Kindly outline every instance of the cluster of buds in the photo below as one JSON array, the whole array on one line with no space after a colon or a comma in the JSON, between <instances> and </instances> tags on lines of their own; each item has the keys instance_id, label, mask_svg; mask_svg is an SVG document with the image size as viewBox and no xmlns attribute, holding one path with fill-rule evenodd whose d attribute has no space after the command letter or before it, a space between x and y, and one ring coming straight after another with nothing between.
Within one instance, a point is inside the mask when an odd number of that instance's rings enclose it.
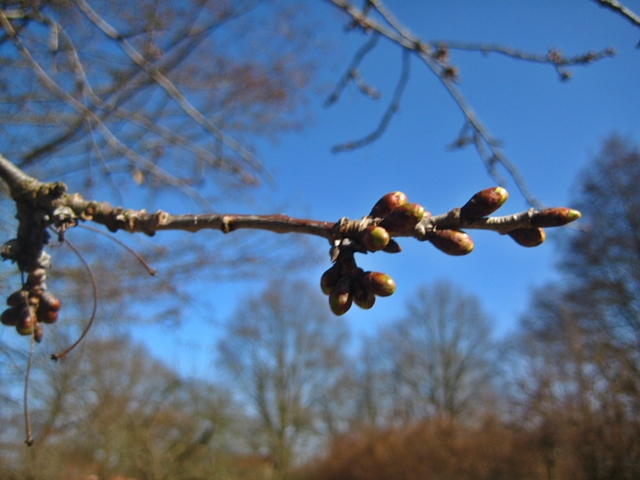
<instances>
[{"instance_id":1,"label":"cluster of buds","mask_svg":"<svg viewBox=\"0 0 640 480\"><path fill-rule=\"evenodd\" d=\"M364 309L370 309L374 304L377 297L386 297L392 295L396 288L395 282L389 275L380 272L364 271L356 265L353 255L358 249L343 249L339 252L332 267L325 271L321 278L321 289L329 298L330 308L335 315L342 315L350 309L353 303ZM430 215L421 205L407 202L407 196L401 192L392 192L382 197L375 205L365 220L366 227L357 230L352 234L353 240L370 252L384 251L388 253L397 253L401 251L400 245L391 237L409 234L424 217Z\"/></svg>"},{"instance_id":2,"label":"cluster of buds","mask_svg":"<svg viewBox=\"0 0 640 480\"><path fill-rule=\"evenodd\" d=\"M37 342L41 342L43 335L43 324L52 324L56 322L61 305L59 299L47 291L45 282L46 278L46 270L42 268L34 268L28 275L27 280L21 289L14 292L8 296L6 302L9 307L0 314L0 320L4 326L14 326L20 335L33 335Z\"/></svg>"},{"instance_id":3,"label":"cluster of buds","mask_svg":"<svg viewBox=\"0 0 640 480\"><path fill-rule=\"evenodd\" d=\"M383 273L378 272L366 271L356 266L353 256L353 252L344 252L339 255L335 263L321 277L321 289L323 293L329 296L329 304L333 313L338 316L345 314L351 307L353 303L364 309L370 309L375 304L376 296L383 297L392 295L395 291L396 285L391 277Z\"/></svg>"},{"instance_id":4,"label":"cluster of buds","mask_svg":"<svg viewBox=\"0 0 640 480\"><path fill-rule=\"evenodd\" d=\"M330 307L334 314L341 315L347 312L354 303L364 309L370 309L374 304L377 296L384 297L395 293L395 283L388 275L378 272L366 272L356 266L354 252L364 253L382 251L389 253L398 253L402 249L393 237L412 236L423 241L428 241L444 253L455 256L468 255L475 247L470 236L459 228L488 228L508 235L519 244L526 247L538 246L545 241L544 227L564 226L580 217L580 212L567 208L557 207L537 211L531 210L522 214L505 217L487 218L504 204L508 198L508 193L503 187L493 187L478 192L462 207L453 209L447 214L434 217L419 204L409 203L406 194L397 191L386 194L376 203L369 214L359 221L341 220L336 226L339 234L332 249L332 259L334 263L321 277L321 289L329 298Z\"/></svg>"}]
</instances>

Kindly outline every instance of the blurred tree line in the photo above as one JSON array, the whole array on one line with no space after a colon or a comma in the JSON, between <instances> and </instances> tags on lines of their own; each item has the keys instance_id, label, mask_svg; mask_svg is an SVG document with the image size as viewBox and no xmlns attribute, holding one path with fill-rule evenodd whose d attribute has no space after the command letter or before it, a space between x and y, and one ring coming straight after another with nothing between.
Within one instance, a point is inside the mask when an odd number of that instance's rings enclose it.
<instances>
[{"instance_id":1,"label":"blurred tree line","mask_svg":"<svg viewBox=\"0 0 640 480\"><path fill-rule=\"evenodd\" d=\"M21 443L23 424L20 402L25 352L3 348L0 374L2 378L0 474L5 479L101 478L162 479L476 479L634 479L640 477L640 267L640 150L623 138L612 135L579 178L576 203L584 214L583 228L569 233L559 244L559 282L536 289L517 330L497 340L479 299L441 280L418 290L402 315L354 350L342 321L328 315L318 288L298 282L274 283L237 306L212 356L226 380L214 383L182 378L139 346L112 330L83 344L80 352L57 366L40 357L32 382L33 420L37 444L27 450ZM53 341L62 344L69 340L62 328Z\"/></svg>"}]
</instances>

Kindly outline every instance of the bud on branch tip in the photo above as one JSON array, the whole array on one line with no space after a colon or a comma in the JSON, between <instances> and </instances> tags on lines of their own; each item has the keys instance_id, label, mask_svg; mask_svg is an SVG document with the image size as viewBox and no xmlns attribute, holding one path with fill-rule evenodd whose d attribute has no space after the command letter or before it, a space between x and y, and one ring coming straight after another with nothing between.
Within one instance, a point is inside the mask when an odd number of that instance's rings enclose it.
<instances>
[{"instance_id":1,"label":"bud on branch tip","mask_svg":"<svg viewBox=\"0 0 640 480\"><path fill-rule=\"evenodd\" d=\"M579 211L564 207L554 207L550 208L544 209L534 214L531 220L531 225L535 227L554 227L563 226L572 222L581 217L581 213Z\"/></svg>"}]
</instances>

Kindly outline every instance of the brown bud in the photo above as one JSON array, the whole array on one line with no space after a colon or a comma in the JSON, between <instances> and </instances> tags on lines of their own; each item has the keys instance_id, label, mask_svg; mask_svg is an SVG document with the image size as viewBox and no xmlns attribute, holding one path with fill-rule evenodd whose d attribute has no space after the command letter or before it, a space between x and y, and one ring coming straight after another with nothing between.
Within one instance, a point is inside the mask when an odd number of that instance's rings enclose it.
<instances>
[{"instance_id":1,"label":"brown bud","mask_svg":"<svg viewBox=\"0 0 640 480\"><path fill-rule=\"evenodd\" d=\"M16 307L27 304L27 299L28 293L22 290L18 290L9 295L6 301L7 305L12 307Z\"/></svg>"},{"instance_id":2,"label":"brown bud","mask_svg":"<svg viewBox=\"0 0 640 480\"><path fill-rule=\"evenodd\" d=\"M342 276L341 271L341 265L335 262L329 269L325 271L321 277L320 285L322 291L325 295L329 295Z\"/></svg>"},{"instance_id":3,"label":"brown bud","mask_svg":"<svg viewBox=\"0 0 640 480\"><path fill-rule=\"evenodd\" d=\"M425 217L425 210L421 205L413 203L406 203L396 208L387 215L380 223L380 225L390 232L407 233L413 230L418 223Z\"/></svg>"},{"instance_id":4,"label":"brown bud","mask_svg":"<svg viewBox=\"0 0 640 480\"><path fill-rule=\"evenodd\" d=\"M494 212L504 204L508 198L508 193L503 187L492 187L478 192L461 208L460 212L461 216L471 219L475 219L484 217Z\"/></svg>"},{"instance_id":5,"label":"brown bud","mask_svg":"<svg viewBox=\"0 0 640 480\"><path fill-rule=\"evenodd\" d=\"M37 320L42 323L49 324L53 324L58 320L59 312L51 310L45 310L37 309Z\"/></svg>"},{"instance_id":6,"label":"brown bud","mask_svg":"<svg viewBox=\"0 0 640 480\"><path fill-rule=\"evenodd\" d=\"M354 281L352 287L352 292L353 302L358 306L363 309L367 310L373 307L375 300L375 294L367 289L362 285L360 281Z\"/></svg>"},{"instance_id":7,"label":"brown bud","mask_svg":"<svg viewBox=\"0 0 640 480\"><path fill-rule=\"evenodd\" d=\"M24 336L33 334L35 324L36 322L34 313L24 309L28 313L22 317L18 323L15 328L19 334Z\"/></svg>"},{"instance_id":8,"label":"brown bud","mask_svg":"<svg viewBox=\"0 0 640 480\"><path fill-rule=\"evenodd\" d=\"M522 228L511 231L507 234L520 245L526 247L535 247L540 245L545 241L546 235L542 228Z\"/></svg>"},{"instance_id":9,"label":"brown bud","mask_svg":"<svg viewBox=\"0 0 640 480\"><path fill-rule=\"evenodd\" d=\"M403 192L399 192L395 191L397 192L392 192L385 195L375 204L369 216L376 218L382 218L386 217L389 213L397 207L406 203L407 201L407 197Z\"/></svg>"},{"instance_id":10,"label":"brown bud","mask_svg":"<svg viewBox=\"0 0 640 480\"><path fill-rule=\"evenodd\" d=\"M556 207L552 208L547 208L535 213L534 214L531 220L531 225L535 227L556 227L565 225L574 221L581 217L581 213L579 211L564 207Z\"/></svg>"},{"instance_id":11,"label":"brown bud","mask_svg":"<svg viewBox=\"0 0 640 480\"><path fill-rule=\"evenodd\" d=\"M369 251L374 252L382 250L389 244L390 238L389 234L383 227L377 226L368 226L362 233L362 241L364 245Z\"/></svg>"},{"instance_id":12,"label":"brown bud","mask_svg":"<svg viewBox=\"0 0 640 480\"><path fill-rule=\"evenodd\" d=\"M0 316L0 321L3 325L10 326L16 326L24 315L24 312L28 310L23 306L17 306L4 310Z\"/></svg>"},{"instance_id":13,"label":"brown bud","mask_svg":"<svg viewBox=\"0 0 640 480\"><path fill-rule=\"evenodd\" d=\"M34 286L26 285L29 289L29 297L32 298L38 298L43 294L45 290L42 285L38 285Z\"/></svg>"},{"instance_id":14,"label":"brown bud","mask_svg":"<svg viewBox=\"0 0 640 480\"><path fill-rule=\"evenodd\" d=\"M392 295L395 291L396 285L393 279L388 275L378 272L365 272L360 279L365 288L378 296L384 297Z\"/></svg>"},{"instance_id":15,"label":"brown bud","mask_svg":"<svg viewBox=\"0 0 640 480\"><path fill-rule=\"evenodd\" d=\"M390 240L388 244L383 250L384 252L391 253L398 253L402 250L400 246L395 240L391 239Z\"/></svg>"},{"instance_id":16,"label":"brown bud","mask_svg":"<svg viewBox=\"0 0 640 480\"><path fill-rule=\"evenodd\" d=\"M40 322L36 322L34 326L34 340L39 343L42 341L44 332L43 326Z\"/></svg>"},{"instance_id":17,"label":"brown bud","mask_svg":"<svg viewBox=\"0 0 640 480\"><path fill-rule=\"evenodd\" d=\"M49 292L46 291L41 294L39 308L43 310L50 310L55 312L59 311L61 307L61 303L59 299Z\"/></svg>"},{"instance_id":18,"label":"brown bud","mask_svg":"<svg viewBox=\"0 0 640 480\"><path fill-rule=\"evenodd\" d=\"M450 255L457 256L465 255L471 252L474 246L473 242L470 236L464 232L451 229L445 229L441 230L434 230L428 233L427 239L440 250Z\"/></svg>"},{"instance_id":19,"label":"brown bud","mask_svg":"<svg viewBox=\"0 0 640 480\"><path fill-rule=\"evenodd\" d=\"M329 302L331 310L336 316L340 316L346 313L352 307L351 283L351 279L345 276L341 278L332 291L329 296Z\"/></svg>"}]
</instances>

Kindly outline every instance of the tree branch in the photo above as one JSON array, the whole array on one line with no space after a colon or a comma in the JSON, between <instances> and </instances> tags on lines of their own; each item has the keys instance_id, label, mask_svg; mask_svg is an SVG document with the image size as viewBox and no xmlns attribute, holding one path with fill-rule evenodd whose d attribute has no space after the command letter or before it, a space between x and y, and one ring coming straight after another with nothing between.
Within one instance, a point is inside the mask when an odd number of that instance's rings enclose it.
<instances>
[{"instance_id":1,"label":"tree branch","mask_svg":"<svg viewBox=\"0 0 640 480\"><path fill-rule=\"evenodd\" d=\"M130 233L142 233L151 236L160 231L174 230L196 232L203 230L219 230L225 234L240 229L256 229L270 231L274 233L299 233L317 236L333 241L349 238L355 241L365 228L381 224L381 218L369 214L358 220L341 219L337 222L330 222L295 218L280 214L263 215L215 214L204 215L186 214L172 214L160 210L151 214L144 209L136 210L114 207L108 203L83 199L79 193L66 193L66 185L59 183L45 184L27 175L0 154L0 177L8 184L14 200L30 203L35 208L46 210L51 222L57 226L75 226L78 221L92 221L106 226L112 231L124 230ZM411 229L390 229L394 236L415 238L422 241L427 239L431 231L446 229L474 229L489 230L504 234L516 229L538 227L534 220L540 215L540 211L533 209L521 213L504 216L475 218L464 215L458 207L437 216L426 215Z\"/></svg>"},{"instance_id":2,"label":"tree branch","mask_svg":"<svg viewBox=\"0 0 640 480\"><path fill-rule=\"evenodd\" d=\"M366 2L366 11L359 10L346 0L327 0L348 14L352 21L350 27L362 29L366 33L376 32L401 48L418 56L439 79L461 110L465 118L465 127L463 131L471 129L470 137L459 137L453 144L459 147L473 142L489 173L498 183L503 183L495 169L496 164L502 165L513 179L517 187L530 205L540 208L542 206L530 192L517 168L500 149L497 142L480 120L460 91L454 84L458 73L457 68L448 63L447 46L441 43L435 43L435 48L412 33L397 20L384 5L381 0L370 0ZM566 59L556 50L552 50L545 56L530 54L501 46L462 44L452 44L453 48L497 52L516 58L554 65L564 81L571 75L558 67L576 64L585 64L616 54L611 48L595 53L591 52ZM389 119L389 109L384 115L379 127L375 132L361 141L346 143L353 148L364 145L379 137ZM370 9L379 12L382 21L378 21L369 15ZM353 58L352 64L361 60ZM361 50L355 56L361 56Z\"/></svg>"},{"instance_id":3,"label":"tree branch","mask_svg":"<svg viewBox=\"0 0 640 480\"><path fill-rule=\"evenodd\" d=\"M598 3L603 7L607 8L614 11L618 13L629 20L633 24L640 27L640 16L624 5L616 0L594 0Z\"/></svg>"}]
</instances>

